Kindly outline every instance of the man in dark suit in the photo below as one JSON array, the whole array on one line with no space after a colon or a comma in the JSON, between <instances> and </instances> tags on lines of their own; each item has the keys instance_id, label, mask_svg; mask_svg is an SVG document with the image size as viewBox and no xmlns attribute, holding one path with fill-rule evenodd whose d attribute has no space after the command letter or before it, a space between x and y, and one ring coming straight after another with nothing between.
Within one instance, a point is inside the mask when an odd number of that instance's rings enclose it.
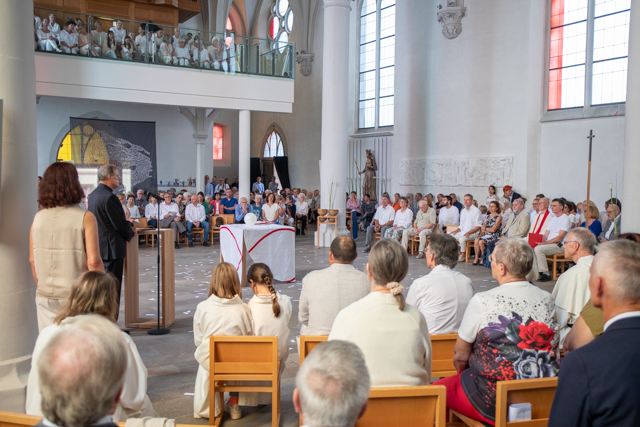
<instances>
[{"instance_id":1,"label":"man in dark suit","mask_svg":"<svg viewBox=\"0 0 640 427\"><path fill-rule=\"evenodd\" d=\"M103 316L90 315L78 317L54 335L42 351L37 364L44 419L37 423L37 427L65 426L85 426L118 427L113 421L113 415L121 395L127 363L127 346L122 333L110 320Z\"/></svg>"},{"instance_id":2,"label":"man in dark suit","mask_svg":"<svg viewBox=\"0 0 640 427\"><path fill-rule=\"evenodd\" d=\"M126 255L126 242L131 240L135 234L134 230L126 219L123 208L113 190L119 187L120 181L120 174L115 166L107 164L100 167L98 171L99 186L88 196L88 210L94 214L98 225L100 252L104 264L105 270L113 273L118 281L118 305L120 304L124 259Z\"/></svg>"},{"instance_id":3,"label":"man in dark suit","mask_svg":"<svg viewBox=\"0 0 640 427\"><path fill-rule=\"evenodd\" d=\"M596 307L602 308L605 322L603 334L592 342L569 353L560 366L558 386L550 415L549 427L595 426L640 426L640 364L635 360L640 351L640 244L626 240L615 240L601 245L592 263L589 283L592 304Z\"/></svg>"},{"instance_id":4,"label":"man in dark suit","mask_svg":"<svg viewBox=\"0 0 640 427\"><path fill-rule=\"evenodd\" d=\"M503 187L503 189L504 197L508 199L510 203L510 204L515 200L519 199L522 197L519 193L515 192L512 190L512 186L508 185L507 185Z\"/></svg>"}]
</instances>

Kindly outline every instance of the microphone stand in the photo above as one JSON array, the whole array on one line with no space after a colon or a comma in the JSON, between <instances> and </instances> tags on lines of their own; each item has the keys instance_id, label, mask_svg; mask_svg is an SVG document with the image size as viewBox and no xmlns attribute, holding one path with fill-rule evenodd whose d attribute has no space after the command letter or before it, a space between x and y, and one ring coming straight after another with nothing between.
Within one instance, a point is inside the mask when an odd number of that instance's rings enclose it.
<instances>
[{"instance_id":1,"label":"microphone stand","mask_svg":"<svg viewBox=\"0 0 640 427\"><path fill-rule=\"evenodd\" d=\"M146 332L150 335L164 335L170 333L170 328L162 328L160 325L160 316L161 312L160 301L160 294L161 290L160 281L161 274L160 261L161 257L160 244L160 203L157 203L158 209L156 224L157 238L158 247L157 262L158 269L157 274L158 279L157 284L157 328L150 329ZM159 199L157 195L151 193L158 201Z\"/></svg>"}]
</instances>

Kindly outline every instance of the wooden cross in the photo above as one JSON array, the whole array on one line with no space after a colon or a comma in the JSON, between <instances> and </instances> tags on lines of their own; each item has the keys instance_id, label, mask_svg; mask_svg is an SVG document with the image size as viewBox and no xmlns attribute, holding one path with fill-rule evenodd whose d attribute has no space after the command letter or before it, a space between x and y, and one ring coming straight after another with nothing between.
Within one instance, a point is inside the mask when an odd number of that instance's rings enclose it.
<instances>
[{"instance_id":1,"label":"wooden cross","mask_svg":"<svg viewBox=\"0 0 640 427\"><path fill-rule=\"evenodd\" d=\"M584 214L585 218L585 221L588 221L589 208L590 196L590 182L591 172L592 150L592 142L595 137L592 130L590 130L590 134L587 137L589 140L588 169L587 195L586 202L587 206L583 207Z\"/></svg>"}]
</instances>

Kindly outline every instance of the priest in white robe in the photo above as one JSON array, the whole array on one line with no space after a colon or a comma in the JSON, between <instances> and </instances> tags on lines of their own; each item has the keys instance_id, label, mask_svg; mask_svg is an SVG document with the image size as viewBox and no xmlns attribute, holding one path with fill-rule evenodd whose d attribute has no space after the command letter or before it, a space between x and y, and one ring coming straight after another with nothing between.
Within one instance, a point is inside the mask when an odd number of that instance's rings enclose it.
<instances>
[{"instance_id":1,"label":"priest in white robe","mask_svg":"<svg viewBox=\"0 0 640 427\"><path fill-rule=\"evenodd\" d=\"M568 270L560 276L552 292L555 303L556 315L558 320L561 344L566 335L570 330L585 305L591 298L589 287L590 269L594 258L595 248L597 242L595 236L587 228L576 228L568 234L563 246L565 257L573 261L577 264Z\"/></svg>"}]
</instances>

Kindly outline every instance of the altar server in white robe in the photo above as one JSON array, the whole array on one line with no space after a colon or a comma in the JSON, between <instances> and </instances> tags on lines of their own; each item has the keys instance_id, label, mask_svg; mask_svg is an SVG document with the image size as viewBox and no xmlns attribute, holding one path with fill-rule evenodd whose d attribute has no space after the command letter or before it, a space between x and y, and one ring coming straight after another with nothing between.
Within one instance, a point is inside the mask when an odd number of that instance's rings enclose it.
<instances>
[{"instance_id":1,"label":"altar server in white robe","mask_svg":"<svg viewBox=\"0 0 640 427\"><path fill-rule=\"evenodd\" d=\"M594 257L595 249L597 242L595 235L589 230L585 228L576 228L569 233L563 246L564 257L577 263L560 276L552 292L552 296L555 301L555 308L559 326L561 344L580 314L585 305L591 298L589 286L590 270Z\"/></svg>"},{"instance_id":2,"label":"altar server in white robe","mask_svg":"<svg viewBox=\"0 0 640 427\"><path fill-rule=\"evenodd\" d=\"M194 317L194 340L197 347L195 357L199 364L194 391L194 418L210 418L209 395L210 344L208 337L215 335L238 336L250 336L254 334L253 322L250 309L242 300L241 289L236 269L231 264L222 262L215 267L212 273L208 299L198 304ZM229 402L232 419L241 418L241 412L237 404L238 398L237 393L231 393ZM221 404L218 393L215 397L215 416L221 413Z\"/></svg>"},{"instance_id":3,"label":"altar server in white robe","mask_svg":"<svg viewBox=\"0 0 640 427\"><path fill-rule=\"evenodd\" d=\"M91 314L102 315L115 323L118 309L117 298L117 281L113 275L99 271L90 271L83 274L73 285L66 304L53 324L43 329L40 333L36 342L32 357L32 368L28 379L26 403L26 413L30 415L42 416L41 403L41 397L37 364L42 352L57 332L75 323L84 315ZM114 422L125 422L129 418L156 417L153 406L147 394L147 369L142 360L135 344L130 336L122 332L123 337L126 343L127 355L127 366L122 392L113 417Z\"/></svg>"},{"instance_id":4,"label":"altar server in white robe","mask_svg":"<svg viewBox=\"0 0 640 427\"><path fill-rule=\"evenodd\" d=\"M292 314L292 303L291 298L276 291L273 286L273 275L269 267L262 263L251 264L247 274L247 278L252 289L255 294L248 303L253 319L255 336L276 336L278 340L278 358L280 365L280 375L284 371L289 352L289 337L290 333L288 325ZM241 393L239 401L240 406L254 406L271 403L271 393ZM269 382L264 384L268 386Z\"/></svg>"}]
</instances>

